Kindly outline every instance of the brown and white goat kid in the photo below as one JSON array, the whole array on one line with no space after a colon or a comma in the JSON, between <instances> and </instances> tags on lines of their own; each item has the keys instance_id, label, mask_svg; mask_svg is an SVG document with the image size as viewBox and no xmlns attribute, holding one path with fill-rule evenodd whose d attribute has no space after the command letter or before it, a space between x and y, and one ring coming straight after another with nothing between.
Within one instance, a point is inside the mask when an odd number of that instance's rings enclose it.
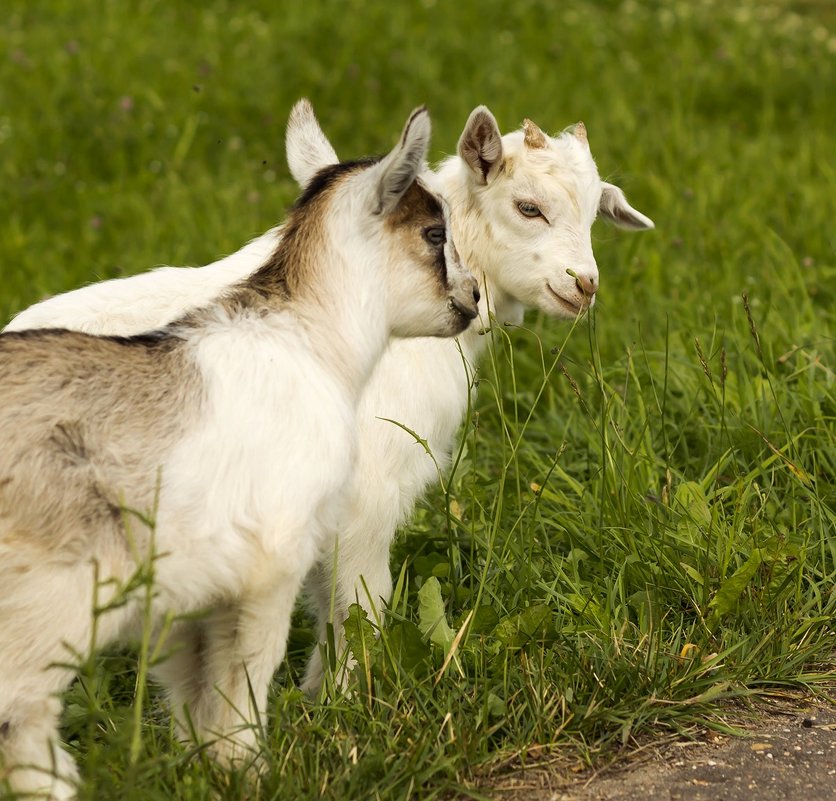
<instances>
[{"instance_id":1,"label":"brown and white goat kid","mask_svg":"<svg viewBox=\"0 0 836 801\"><path fill-rule=\"evenodd\" d=\"M551 138L528 120L521 129L502 136L491 112L482 106L472 111L458 143L458 154L444 161L436 172L436 182L451 202L454 239L466 262L486 289L479 309L484 326L492 314L501 322L520 323L524 309L534 307L556 317L573 318L594 302L600 281L589 234L596 215L626 229L652 229L652 221L629 205L620 188L600 180L583 125ZM416 500L437 477L436 465L407 431L386 421L397 420L426 440L438 462L445 466L468 401L469 383L461 355L474 365L484 347L483 325L474 325L455 342L426 340L394 341L384 355L364 393L358 414L360 433L357 461L346 488L347 508L338 529L338 559L326 554L308 582L308 593L317 612L323 639L333 607L338 637L348 606L357 599L373 615L392 594L389 549L397 526L406 519ZM158 326L211 298L255 269L283 232L280 228L271 230L228 257L203 268L162 268L132 277L99 283L44 301L20 313L9 328L62 326L95 332L127 334ZM287 137L288 160L294 176L304 188L322 167L338 160L323 132L299 138L292 124ZM304 684L314 692L323 680L319 648L313 654Z\"/></svg>"},{"instance_id":2,"label":"brown and white goat kid","mask_svg":"<svg viewBox=\"0 0 836 801\"><path fill-rule=\"evenodd\" d=\"M285 227L281 242L261 266L214 301L163 329L137 337L98 337L59 329L0 335L0 773L16 792L38 792L56 800L74 796L75 764L58 742L59 693L74 677L69 664L79 655L131 636L143 615L138 597L98 614L94 631L93 607L106 608L153 552L152 620L205 610L198 639L182 633L179 650L160 672L177 715L187 711L189 724L225 759L241 754L255 740L254 723L265 708L269 680L283 657L294 599L334 527L324 516L346 482L355 450L357 402L391 336L457 336L477 314L478 285L461 265L449 236L445 203L419 179L430 136L429 114L419 108L409 118L398 145L385 158L331 165L311 176ZM319 129L305 100L293 110L297 136L317 138Z\"/></svg>"}]
</instances>

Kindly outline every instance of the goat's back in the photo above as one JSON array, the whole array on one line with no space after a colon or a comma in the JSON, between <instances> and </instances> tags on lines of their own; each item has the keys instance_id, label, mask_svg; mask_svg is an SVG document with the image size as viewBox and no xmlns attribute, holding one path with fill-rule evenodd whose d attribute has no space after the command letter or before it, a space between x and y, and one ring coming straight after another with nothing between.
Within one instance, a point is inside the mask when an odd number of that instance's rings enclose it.
<instances>
[{"instance_id":1,"label":"goat's back","mask_svg":"<svg viewBox=\"0 0 836 801\"><path fill-rule=\"evenodd\" d=\"M130 336L140 332L161 328L192 310L208 304L237 282L252 274L274 251L280 236L280 228L274 228L255 239L236 252L206 266L198 268L165 266L138 275L104 281L46 299L20 312L6 327L7 332L39 328L64 328L93 334Z\"/></svg>"}]
</instances>

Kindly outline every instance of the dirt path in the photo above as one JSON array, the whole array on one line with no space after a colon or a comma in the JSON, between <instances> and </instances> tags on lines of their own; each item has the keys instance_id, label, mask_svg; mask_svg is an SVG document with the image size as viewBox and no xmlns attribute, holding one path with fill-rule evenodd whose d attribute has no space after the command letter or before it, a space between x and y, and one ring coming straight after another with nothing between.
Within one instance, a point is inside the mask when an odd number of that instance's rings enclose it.
<instances>
[{"instance_id":1,"label":"dirt path","mask_svg":"<svg viewBox=\"0 0 836 801\"><path fill-rule=\"evenodd\" d=\"M508 777L495 787L495 798L504 801L633 801L647 799L656 801L836 801L836 706L809 699L802 701L792 698L759 706L757 714L752 717L734 716L734 725L748 734L744 737L720 736L708 733L704 741L669 742L661 746L650 744L600 772L580 776L538 768Z\"/></svg>"}]
</instances>

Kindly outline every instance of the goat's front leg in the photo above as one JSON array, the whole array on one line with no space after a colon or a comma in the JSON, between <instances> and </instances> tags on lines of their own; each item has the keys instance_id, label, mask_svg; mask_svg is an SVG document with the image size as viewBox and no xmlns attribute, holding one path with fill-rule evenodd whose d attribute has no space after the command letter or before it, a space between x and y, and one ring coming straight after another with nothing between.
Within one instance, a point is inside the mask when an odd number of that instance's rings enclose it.
<instances>
[{"instance_id":1,"label":"goat's front leg","mask_svg":"<svg viewBox=\"0 0 836 801\"><path fill-rule=\"evenodd\" d=\"M270 587L243 597L235 603L214 610L209 617L184 633L197 650L192 652L192 663L200 671L198 680L172 687L172 701L176 712L178 703L183 706L198 737L210 743L212 752L224 763L253 757L257 749L258 729L265 721L269 684L285 653L293 605L300 586L300 580L286 576Z\"/></svg>"},{"instance_id":2,"label":"goat's front leg","mask_svg":"<svg viewBox=\"0 0 836 801\"><path fill-rule=\"evenodd\" d=\"M324 679L323 648L326 641L328 624L333 622L337 670L336 680L339 687L344 689L350 672L356 664L356 660L348 651L343 625L348 616L350 604L359 603L374 624L382 623L383 610L392 593L392 580L389 565L389 539L369 539L361 542L356 537L337 550L336 561L333 552L326 554L307 579L306 591L317 615L319 640L309 659L301 688L310 695L318 694Z\"/></svg>"}]
</instances>

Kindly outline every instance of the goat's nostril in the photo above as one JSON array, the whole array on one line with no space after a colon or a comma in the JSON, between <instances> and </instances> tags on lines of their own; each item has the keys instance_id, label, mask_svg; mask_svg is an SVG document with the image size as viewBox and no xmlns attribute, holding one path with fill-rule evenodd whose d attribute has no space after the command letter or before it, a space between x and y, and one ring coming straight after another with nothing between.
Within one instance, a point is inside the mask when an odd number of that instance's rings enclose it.
<instances>
[{"instance_id":1,"label":"goat's nostril","mask_svg":"<svg viewBox=\"0 0 836 801\"><path fill-rule=\"evenodd\" d=\"M591 296L595 294L597 290L595 279L594 277L576 276L576 286L580 292L586 296Z\"/></svg>"},{"instance_id":2,"label":"goat's nostril","mask_svg":"<svg viewBox=\"0 0 836 801\"><path fill-rule=\"evenodd\" d=\"M481 297L478 287L473 289L473 296L474 302L478 303L479 302Z\"/></svg>"}]
</instances>

